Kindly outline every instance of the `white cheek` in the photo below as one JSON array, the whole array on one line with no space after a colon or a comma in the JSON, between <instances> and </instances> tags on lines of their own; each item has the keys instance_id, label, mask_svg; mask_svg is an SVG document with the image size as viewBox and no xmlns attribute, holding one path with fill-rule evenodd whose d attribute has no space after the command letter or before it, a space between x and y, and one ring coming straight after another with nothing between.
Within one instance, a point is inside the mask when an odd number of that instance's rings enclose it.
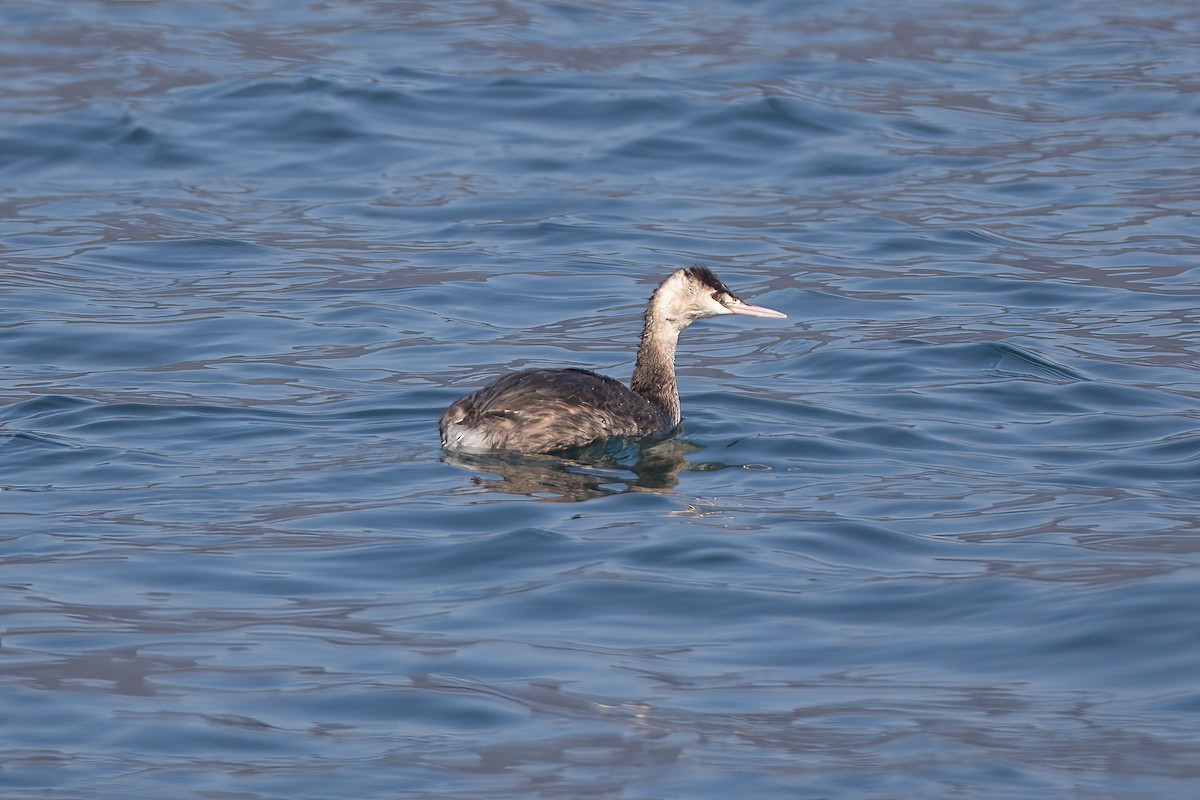
<instances>
[{"instance_id":1,"label":"white cheek","mask_svg":"<svg viewBox=\"0 0 1200 800\"><path fill-rule=\"evenodd\" d=\"M704 305L706 316L714 316L734 313L720 303L710 297L706 299L706 301Z\"/></svg>"}]
</instances>

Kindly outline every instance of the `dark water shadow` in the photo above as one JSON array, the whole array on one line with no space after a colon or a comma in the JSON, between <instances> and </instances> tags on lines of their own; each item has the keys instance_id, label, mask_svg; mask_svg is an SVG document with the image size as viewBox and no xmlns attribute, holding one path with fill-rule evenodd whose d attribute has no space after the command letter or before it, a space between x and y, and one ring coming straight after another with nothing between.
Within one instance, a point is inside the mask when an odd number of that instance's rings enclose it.
<instances>
[{"instance_id":1,"label":"dark water shadow","mask_svg":"<svg viewBox=\"0 0 1200 800\"><path fill-rule=\"evenodd\" d=\"M446 463L498 477L472 476L472 491L479 491L531 496L554 502L575 502L631 492L669 493L677 486L679 473L691 468L684 455L702 449L699 445L677 438L661 440L622 440L581 448L559 455L528 454L505 452L481 454L447 453L442 460Z\"/></svg>"}]
</instances>

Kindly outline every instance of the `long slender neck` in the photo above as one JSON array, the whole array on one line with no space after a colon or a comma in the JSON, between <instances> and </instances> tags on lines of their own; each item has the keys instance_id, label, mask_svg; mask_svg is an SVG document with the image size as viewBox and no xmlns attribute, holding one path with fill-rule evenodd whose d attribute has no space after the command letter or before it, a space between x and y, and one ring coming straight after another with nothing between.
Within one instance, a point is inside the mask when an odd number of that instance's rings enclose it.
<instances>
[{"instance_id":1,"label":"long slender neck","mask_svg":"<svg viewBox=\"0 0 1200 800\"><path fill-rule=\"evenodd\" d=\"M644 398L669 416L672 426L680 422L680 404L675 374L674 361L677 342L681 327L667 320L655 296L645 312L644 325L630 386L632 392Z\"/></svg>"}]
</instances>

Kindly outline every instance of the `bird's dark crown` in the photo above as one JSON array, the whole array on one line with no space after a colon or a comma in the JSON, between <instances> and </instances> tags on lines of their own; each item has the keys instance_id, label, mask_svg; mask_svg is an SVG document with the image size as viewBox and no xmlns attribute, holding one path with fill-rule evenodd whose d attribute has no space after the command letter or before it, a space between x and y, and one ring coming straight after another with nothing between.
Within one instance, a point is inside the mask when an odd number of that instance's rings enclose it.
<instances>
[{"instance_id":1,"label":"bird's dark crown","mask_svg":"<svg viewBox=\"0 0 1200 800\"><path fill-rule=\"evenodd\" d=\"M711 269L700 265L687 268L684 271L689 277L705 285L713 290L732 295L731 291Z\"/></svg>"}]
</instances>

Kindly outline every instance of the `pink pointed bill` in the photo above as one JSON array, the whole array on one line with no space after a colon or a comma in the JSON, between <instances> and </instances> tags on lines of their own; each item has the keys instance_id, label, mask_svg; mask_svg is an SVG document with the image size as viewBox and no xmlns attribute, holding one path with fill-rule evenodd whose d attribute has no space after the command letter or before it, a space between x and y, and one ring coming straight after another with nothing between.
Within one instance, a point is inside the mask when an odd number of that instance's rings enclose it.
<instances>
[{"instance_id":1,"label":"pink pointed bill","mask_svg":"<svg viewBox=\"0 0 1200 800\"><path fill-rule=\"evenodd\" d=\"M724 307L733 314L767 318L786 318L786 314L764 307L751 305L743 302L731 303Z\"/></svg>"}]
</instances>

